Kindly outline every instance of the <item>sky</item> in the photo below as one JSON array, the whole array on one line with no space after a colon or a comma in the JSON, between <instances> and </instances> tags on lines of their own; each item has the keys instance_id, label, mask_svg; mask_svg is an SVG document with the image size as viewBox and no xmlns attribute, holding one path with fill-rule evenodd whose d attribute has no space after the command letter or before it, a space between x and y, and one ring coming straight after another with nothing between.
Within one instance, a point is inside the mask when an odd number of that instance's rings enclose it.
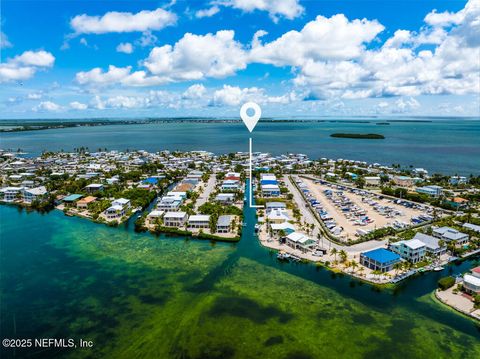
<instances>
[{"instance_id":1,"label":"sky","mask_svg":"<svg viewBox=\"0 0 480 359\"><path fill-rule=\"evenodd\" d=\"M254 101L260 104L265 117L358 116L480 116L480 0L401 0L376 1L350 0L294 0L120 1L2 0L0 4L0 119L43 118L113 118L209 116L235 116L244 102Z\"/></svg>"}]
</instances>

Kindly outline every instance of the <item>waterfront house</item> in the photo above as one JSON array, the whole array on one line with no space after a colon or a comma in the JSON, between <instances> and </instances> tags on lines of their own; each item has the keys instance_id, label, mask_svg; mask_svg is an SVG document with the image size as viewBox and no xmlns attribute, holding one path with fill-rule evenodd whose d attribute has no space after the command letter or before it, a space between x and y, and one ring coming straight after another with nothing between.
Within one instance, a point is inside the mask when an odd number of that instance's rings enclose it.
<instances>
[{"instance_id":1,"label":"waterfront house","mask_svg":"<svg viewBox=\"0 0 480 359\"><path fill-rule=\"evenodd\" d=\"M278 209L284 211L286 210L286 204L282 202L267 202L265 206L267 214L273 210Z\"/></svg>"},{"instance_id":2,"label":"waterfront house","mask_svg":"<svg viewBox=\"0 0 480 359\"><path fill-rule=\"evenodd\" d=\"M280 196L280 190L278 185L272 184L266 184L261 187L263 197L276 197Z\"/></svg>"},{"instance_id":3,"label":"waterfront house","mask_svg":"<svg viewBox=\"0 0 480 359\"><path fill-rule=\"evenodd\" d=\"M219 193L215 198L216 201L222 203L230 203L234 202L235 198L235 195L232 193Z\"/></svg>"},{"instance_id":4,"label":"waterfront house","mask_svg":"<svg viewBox=\"0 0 480 359\"><path fill-rule=\"evenodd\" d=\"M117 199L112 202L112 206L122 206L122 207L127 209L130 208L130 200L124 198L121 198Z\"/></svg>"},{"instance_id":5,"label":"waterfront house","mask_svg":"<svg viewBox=\"0 0 480 359\"><path fill-rule=\"evenodd\" d=\"M470 294L480 294L480 267L476 267L471 270L471 273L467 274L464 274L463 279L463 287L466 292Z\"/></svg>"},{"instance_id":6,"label":"waterfront house","mask_svg":"<svg viewBox=\"0 0 480 359\"><path fill-rule=\"evenodd\" d=\"M431 186L425 186L416 188L416 192L418 193L425 194L429 195L429 196L437 198L437 197L441 196L443 192L443 188L439 186L433 185L429 185Z\"/></svg>"},{"instance_id":7,"label":"waterfront house","mask_svg":"<svg viewBox=\"0 0 480 359\"><path fill-rule=\"evenodd\" d=\"M281 209L274 209L270 211L269 211L267 215L266 216L270 224L271 223L282 223L290 220L290 219L286 211Z\"/></svg>"},{"instance_id":8,"label":"waterfront house","mask_svg":"<svg viewBox=\"0 0 480 359\"><path fill-rule=\"evenodd\" d=\"M182 202L182 198L180 197L162 197L159 203L157 203L157 209L164 211L173 211L177 210L180 206Z\"/></svg>"},{"instance_id":9,"label":"waterfront house","mask_svg":"<svg viewBox=\"0 0 480 359\"><path fill-rule=\"evenodd\" d=\"M225 180L222 182L221 189L223 191L238 191L240 188L240 181L231 179L233 180L228 179L230 180Z\"/></svg>"},{"instance_id":10,"label":"waterfront house","mask_svg":"<svg viewBox=\"0 0 480 359\"><path fill-rule=\"evenodd\" d=\"M434 256L440 256L444 254L445 254L447 249L445 245L441 246L440 245L440 239L420 232L417 232L414 237L413 239L418 240L425 244L425 248L426 252L427 253Z\"/></svg>"},{"instance_id":11,"label":"waterfront house","mask_svg":"<svg viewBox=\"0 0 480 359\"><path fill-rule=\"evenodd\" d=\"M401 261L401 259L399 255L393 252L383 248L380 248L366 252L360 253L360 263L366 267L373 270L377 270L383 272L387 272L393 269L393 265Z\"/></svg>"},{"instance_id":12,"label":"waterfront house","mask_svg":"<svg viewBox=\"0 0 480 359\"><path fill-rule=\"evenodd\" d=\"M22 187L7 187L2 189L1 188L0 192L3 193L3 201L8 202L12 202L16 200L20 194L22 190Z\"/></svg>"},{"instance_id":13,"label":"waterfront house","mask_svg":"<svg viewBox=\"0 0 480 359\"><path fill-rule=\"evenodd\" d=\"M281 223L271 223L270 226L273 235L274 235L278 236L282 230L286 235L292 234L291 233L295 232L295 228L294 225L288 222L285 222Z\"/></svg>"},{"instance_id":14,"label":"waterfront house","mask_svg":"<svg viewBox=\"0 0 480 359\"><path fill-rule=\"evenodd\" d=\"M161 218L164 216L165 212L161 210L152 210L147 216L150 220L154 219Z\"/></svg>"},{"instance_id":15,"label":"waterfront house","mask_svg":"<svg viewBox=\"0 0 480 359\"><path fill-rule=\"evenodd\" d=\"M232 225L234 216L230 215L220 215L217 221L217 226L216 231L219 233L230 233L232 229Z\"/></svg>"},{"instance_id":16,"label":"waterfront house","mask_svg":"<svg viewBox=\"0 0 480 359\"><path fill-rule=\"evenodd\" d=\"M188 224L189 228L196 229L209 228L210 220L210 215L191 215L188 220Z\"/></svg>"},{"instance_id":17,"label":"waterfront house","mask_svg":"<svg viewBox=\"0 0 480 359\"><path fill-rule=\"evenodd\" d=\"M78 209L84 210L88 209L88 205L94 202L97 198L92 196L88 196L79 200L78 200L76 205Z\"/></svg>"},{"instance_id":18,"label":"waterfront house","mask_svg":"<svg viewBox=\"0 0 480 359\"><path fill-rule=\"evenodd\" d=\"M439 228L434 228L432 232L433 236L442 239L447 242L454 241L456 245L464 245L468 242L469 238L468 234L459 231L453 228L447 227L441 227Z\"/></svg>"},{"instance_id":19,"label":"waterfront house","mask_svg":"<svg viewBox=\"0 0 480 359\"><path fill-rule=\"evenodd\" d=\"M170 197L184 199L187 197L187 193L184 191L169 191L165 197Z\"/></svg>"},{"instance_id":20,"label":"waterfront house","mask_svg":"<svg viewBox=\"0 0 480 359\"><path fill-rule=\"evenodd\" d=\"M169 212L165 213L164 218L163 216L164 225L168 227L184 227L187 222L188 217L187 213L182 211L177 211L179 212Z\"/></svg>"},{"instance_id":21,"label":"waterfront house","mask_svg":"<svg viewBox=\"0 0 480 359\"><path fill-rule=\"evenodd\" d=\"M389 249L394 252L400 255L404 259L410 262L415 264L423 260L426 252L426 245L421 241L417 239L412 239L410 240L405 240L393 243L390 244Z\"/></svg>"},{"instance_id":22,"label":"waterfront house","mask_svg":"<svg viewBox=\"0 0 480 359\"><path fill-rule=\"evenodd\" d=\"M65 206L74 206L78 200L82 198L84 196L80 194L71 194L71 195L64 197L62 200Z\"/></svg>"},{"instance_id":23,"label":"waterfront house","mask_svg":"<svg viewBox=\"0 0 480 359\"><path fill-rule=\"evenodd\" d=\"M25 189L23 191L23 198L24 202L29 203L33 202L34 201L41 201L45 198L48 193L48 192L45 186L40 186L40 187Z\"/></svg>"},{"instance_id":24,"label":"waterfront house","mask_svg":"<svg viewBox=\"0 0 480 359\"><path fill-rule=\"evenodd\" d=\"M104 213L106 218L110 220L122 218L125 214L125 209L122 205L116 204L115 206L112 202L112 204L110 207L106 209Z\"/></svg>"},{"instance_id":25,"label":"waterfront house","mask_svg":"<svg viewBox=\"0 0 480 359\"><path fill-rule=\"evenodd\" d=\"M93 193L105 190L103 184L95 183L91 183L93 184L90 184L85 187L85 191L89 193Z\"/></svg>"},{"instance_id":26,"label":"waterfront house","mask_svg":"<svg viewBox=\"0 0 480 359\"><path fill-rule=\"evenodd\" d=\"M286 236L286 244L294 249L297 249L303 252L306 252L312 249L316 242L314 240L307 236L301 233L297 232L293 232Z\"/></svg>"},{"instance_id":27,"label":"waterfront house","mask_svg":"<svg viewBox=\"0 0 480 359\"><path fill-rule=\"evenodd\" d=\"M186 194L186 192L193 191L195 187L195 184L184 182L182 182L175 187L175 192L181 192Z\"/></svg>"}]
</instances>

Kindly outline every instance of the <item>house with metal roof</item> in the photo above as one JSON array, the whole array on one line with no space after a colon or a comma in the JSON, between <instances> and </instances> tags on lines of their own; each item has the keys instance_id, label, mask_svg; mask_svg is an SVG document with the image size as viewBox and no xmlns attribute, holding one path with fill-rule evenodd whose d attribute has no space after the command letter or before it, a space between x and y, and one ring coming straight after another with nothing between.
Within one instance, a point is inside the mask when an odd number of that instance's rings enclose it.
<instances>
[{"instance_id":1,"label":"house with metal roof","mask_svg":"<svg viewBox=\"0 0 480 359\"><path fill-rule=\"evenodd\" d=\"M373 270L378 270L382 272L387 272L393 269L393 265L401 261L401 257L397 254L393 252L383 248L380 248L366 252L360 253L360 263L366 267Z\"/></svg>"},{"instance_id":2,"label":"house with metal roof","mask_svg":"<svg viewBox=\"0 0 480 359\"><path fill-rule=\"evenodd\" d=\"M459 231L453 228L444 226L446 227L442 227L433 229L432 233L434 237L440 238L448 242L453 241L458 245L463 245L467 243L469 239L469 238L468 234Z\"/></svg>"},{"instance_id":3,"label":"house with metal roof","mask_svg":"<svg viewBox=\"0 0 480 359\"><path fill-rule=\"evenodd\" d=\"M447 249L445 245L440 246L440 243L441 239L419 232L417 232L414 237L413 239L418 240L425 244L425 248L426 252L432 255L439 256L445 254Z\"/></svg>"},{"instance_id":4,"label":"house with metal roof","mask_svg":"<svg viewBox=\"0 0 480 359\"><path fill-rule=\"evenodd\" d=\"M425 256L426 250L426 245L421 241L417 239L412 239L410 240L404 240L390 244L389 247L390 250L400 255L404 259L412 263L417 263L423 260Z\"/></svg>"}]
</instances>

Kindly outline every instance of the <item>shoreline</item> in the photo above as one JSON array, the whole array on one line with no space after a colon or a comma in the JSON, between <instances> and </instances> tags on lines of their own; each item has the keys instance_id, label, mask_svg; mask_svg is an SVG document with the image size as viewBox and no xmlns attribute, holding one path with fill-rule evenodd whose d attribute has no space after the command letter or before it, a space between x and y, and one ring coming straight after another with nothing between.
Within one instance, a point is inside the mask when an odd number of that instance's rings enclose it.
<instances>
[{"instance_id":1,"label":"shoreline","mask_svg":"<svg viewBox=\"0 0 480 359\"><path fill-rule=\"evenodd\" d=\"M454 287L450 288L445 291L440 291L439 289L435 289L432 293L433 293L432 299L433 299L439 304L445 307L473 320L477 322L480 322L480 314L474 316L473 312L478 312L480 313L480 309L477 309L472 312L469 312L464 310L457 305L448 303L448 300L442 297L439 293L447 292L448 291L452 289Z\"/></svg>"}]
</instances>

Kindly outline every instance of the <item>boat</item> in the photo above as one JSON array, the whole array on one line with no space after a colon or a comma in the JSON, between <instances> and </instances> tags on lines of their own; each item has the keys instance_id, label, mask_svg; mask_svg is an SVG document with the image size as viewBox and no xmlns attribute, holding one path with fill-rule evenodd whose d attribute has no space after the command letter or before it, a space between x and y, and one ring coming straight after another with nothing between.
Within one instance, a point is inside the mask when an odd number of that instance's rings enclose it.
<instances>
[{"instance_id":1,"label":"boat","mask_svg":"<svg viewBox=\"0 0 480 359\"><path fill-rule=\"evenodd\" d=\"M255 224L254 229L256 233L260 230L260 225L259 224Z\"/></svg>"},{"instance_id":2,"label":"boat","mask_svg":"<svg viewBox=\"0 0 480 359\"><path fill-rule=\"evenodd\" d=\"M438 266L433 269L433 270L437 272L440 271L442 271L444 268L442 266Z\"/></svg>"}]
</instances>

